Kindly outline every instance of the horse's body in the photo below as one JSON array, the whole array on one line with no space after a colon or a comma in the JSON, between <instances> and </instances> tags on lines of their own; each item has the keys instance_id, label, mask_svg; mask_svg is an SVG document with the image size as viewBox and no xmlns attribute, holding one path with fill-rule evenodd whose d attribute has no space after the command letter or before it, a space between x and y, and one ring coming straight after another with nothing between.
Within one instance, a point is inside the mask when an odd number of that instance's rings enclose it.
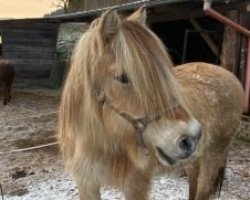
<instances>
[{"instance_id":1,"label":"horse's body","mask_svg":"<svg viewBox=\"0 0 250 200\"><path fill-rule=\"evenodd\" d=\"M15 75L15 68L13 64L6 60L0 58L0 86L2 87L3 93L3 104L5 105L10 101L11 97L11 87L13 80L13 79Z\"/></svg>"},{"instance_id":2,"label":"horse's body","mask_svg":"<svg viewBox=\"0 0 250 200\"><path fill-rule=\"evenodd\" d=\"M114 10L108 11L99 19L93 22L89 29L78 42L72 60L72 65L65 84L61 102L59 124L59 139L63 155L66 160L66 166L72 173L77 183L81 200L100 200L100 186L109 185L120 187L128 200L147 200L150 188L150 183L153 176L164 171L184 167L187 173L190 187L190 200L208 200L216 183L221 183L222 173L226 163L229 144L239 125L241 113L243 94L241 85L233 75L220 67L204 63L192 63L172 69L173 65L162 44L158 39L145 25L145 14L144 9L140 9L131 16L125 20L121 20Z\"/></svg>"},{"instance_id":3,"label":"horse's body","mask_svg":"<svg viewBox=\"0 0 250 200\"><path fill-rule=\"evenodd\" d=\"M197 161L186 167L186 171L189 179L189 188L190 200L207 200L212 192L216 192L216 188L220 190L221 186L227 159L227 155L230 142L236 133L240 123L242 108L243 96L242 87L233 74L218 66L205 63L189 63L175 68L176 75L181 85L183 96L187 99L189 107L194 115L201 123L203 127L203 146L200 151L200 155Z\"/></svg>"}]
</instances>

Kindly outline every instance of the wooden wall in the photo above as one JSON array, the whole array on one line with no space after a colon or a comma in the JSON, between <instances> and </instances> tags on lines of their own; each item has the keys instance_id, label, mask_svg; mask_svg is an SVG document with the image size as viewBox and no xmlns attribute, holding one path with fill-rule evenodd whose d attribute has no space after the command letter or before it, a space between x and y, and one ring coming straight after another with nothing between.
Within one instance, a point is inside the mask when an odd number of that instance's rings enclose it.
<instances>
[{"instance_id":1,"label":"wooden wall","mask_svg":"<svg viewBox=\"0 0 250 200\"><path fill-rule=\"evenodd\" d=\"M56 45L58 29L59 25L56 23L32 22L28 22L24 21L18 22L0 23L1 28L2 42L2 54L3 58L8 59L14 62L16 69L15 85L26 87L37 86L50 86L51 73L53 68L54 58L54 54L56 49Z\"/></svg>"}]
</instances>

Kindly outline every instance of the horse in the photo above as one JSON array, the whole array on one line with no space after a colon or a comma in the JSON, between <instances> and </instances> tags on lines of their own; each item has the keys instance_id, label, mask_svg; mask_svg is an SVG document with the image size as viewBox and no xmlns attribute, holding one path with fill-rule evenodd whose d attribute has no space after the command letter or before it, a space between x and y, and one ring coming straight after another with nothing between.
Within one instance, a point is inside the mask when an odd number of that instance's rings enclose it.
<instances>
[{"instance_id":1,"label":"horse","mask_svg":"<svg viewBox=\"0 0 250 200\"><path fill-rule=\"evenodd\" d=\"M230 144L239 126L242 112L243 96L242 86L234 75L221 67L206 63L199 62L185 64L174 68L172 61L160 39L147 27L145 7L141 7L131 15L127 17L120 17L116 9L110 9L94 20L87 30L81 37L75 47L71 60L71 66L64 85L59 110L59 127L58 138L66 169L70 171L76 182L81 200L101 200L100 187L109 186L120 188L124 192L126 200L147 200L153 177L159 175L181 169L186 171L189 187L189 200L208 200L216 189L220 189Z\"/></svg>"},{"instance_id":2,"label":"horse","mask_svg":"<svg viewBox=\"0 0 250 200\"><path fill-rule=\"evenodd\" d=\"M3 105L5 105L10 101L11 97L11 87L13 80L13 79L15 75L15 68L13 64L10 61L0 58L0 86L2 86L3 92Z\"/></svg>"}]
</instances>

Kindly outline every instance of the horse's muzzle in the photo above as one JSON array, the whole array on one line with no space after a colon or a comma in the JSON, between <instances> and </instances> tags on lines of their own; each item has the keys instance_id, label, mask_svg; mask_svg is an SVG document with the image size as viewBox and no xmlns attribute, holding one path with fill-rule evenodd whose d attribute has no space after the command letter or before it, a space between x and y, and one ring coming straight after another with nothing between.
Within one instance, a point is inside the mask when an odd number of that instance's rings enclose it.
<instances>
[{"instance_id":1,"label":"horse's muzzle","mask_svg":"<svg viewBox=\"0 0 250 200\"><path fill-rule=\"evenodd\" d=\"M159 156L166 162L171 165L175 164L178 160L182 160L187 159L193 155L197 149L199 142L201 138L201 130L199 129L195 136L185 135L184 135L177 140L176 145L175 145L177 149L178 155L172 156L165 151L161 148L156 146L156 149Z\"/></svg>"}]
</instances>

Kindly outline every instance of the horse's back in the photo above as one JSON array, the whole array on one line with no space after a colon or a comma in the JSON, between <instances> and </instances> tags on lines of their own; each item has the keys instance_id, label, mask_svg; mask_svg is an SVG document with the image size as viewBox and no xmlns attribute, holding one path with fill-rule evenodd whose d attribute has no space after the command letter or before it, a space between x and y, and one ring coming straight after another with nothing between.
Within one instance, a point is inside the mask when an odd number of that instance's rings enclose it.
<instances>
[{"instance_id":1,"label":"horse's back","mask_svg":"<svg viewBox=\"0 0 250 200\"><path fill-rule=\"evenodd\" d=\"M203 123L209 126L210 131L219 132L225 132L225 137L227 131L230 136L237 129L240 123L240 119L242 111L243 103L243 90L241 85L237 78L230 72L218 66L206 63L198 62L196 63L189 63L178 66L175 69L176 75L180 82L182 89L183 93L186 98L191 110L197 118L199 118Z\"/></svg>"}]
</instances>

